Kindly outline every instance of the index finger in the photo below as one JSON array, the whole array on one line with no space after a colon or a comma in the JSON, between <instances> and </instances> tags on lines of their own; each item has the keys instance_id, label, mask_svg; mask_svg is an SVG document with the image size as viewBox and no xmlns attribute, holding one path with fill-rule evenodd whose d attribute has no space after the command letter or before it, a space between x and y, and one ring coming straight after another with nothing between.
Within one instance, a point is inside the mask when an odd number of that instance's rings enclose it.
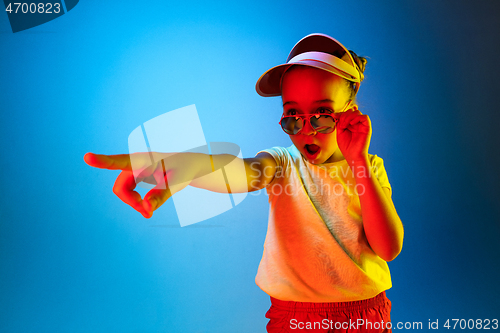
<instances>
[{"instance_id":1,"label":"index finger","mask_svg":"<svg viewBox=\"0 0 500 333\"><path fill-rule=\"evenodd\" d=\"M345 117L350 114L355 113L363 114L359 111L359 110L357 106L356 105L344 111L340 112L335 112L331 114L332 118L339 120L344 117Z\"/></svg>"},{"instance_id":2,"label":"index finger","mask_svg":"<svg viewBox=\"0 0 500 333\"><path fill-rule=\"evenodd\" d=\"M345 117L347 111L348 112L349 110L342 112L336 112L329 115L338 122L337 123L344 117Z\"/></svg>"},{"instance_id":3,"label":"index finger","mask_svg":"<svg viewBox=\"0 0 500 333\"><path fill-rule=\"evenodd\" d=\"M114 170L131 170L131 165L130 158L129 154L109 155L94 154L90 152L84 155L84 160L88 165L99 168Z\"/></svg>"}]
</instances>

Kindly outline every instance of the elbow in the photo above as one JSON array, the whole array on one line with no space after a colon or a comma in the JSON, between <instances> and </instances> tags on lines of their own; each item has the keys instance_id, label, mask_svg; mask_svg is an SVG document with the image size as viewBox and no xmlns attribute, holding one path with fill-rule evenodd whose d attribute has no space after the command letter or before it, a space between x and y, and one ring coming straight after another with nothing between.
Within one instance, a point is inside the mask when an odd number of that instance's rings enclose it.
<instances>
[{"instance_id":1,"label":"elbow","mask_svg":"<svg viewBox=\"0 0 500 333\"><path fill-rule=\"evenodd\" d=\"M400 253L402 249L402 245L399 249L391 251L387 251L389 252L383 254L378 256L384 260L384 261L389 262L395 259Z\"/></svg>"},{"instance_id":2,"label":"elbow","mask_svg":"<svg viewBox=\"0 0 500 333\"><path fill-rule=\"evenodd\" d=\"M365 227L365 232L369 243L373 251L382 259L387 262L394 260L398 256L402 250L404 234L404 230L403 226L401 222L398 217L397 221L390 224L388 223L391 227L389 228L381 228L373 230L371 229L367 231Z\"/></svg>"},{"instance_id":3,"label":"elbow","mask_svg":"<svg viewBox=\"0 0 500 333\"><path fill-rule=\"evenodd\" d=\"M379 258L380 257L387 262L394 260L397 256L401 253L403 244L403 234L401 234L401 237L388 248L384 252L384 253L379 254Z\"/></svg>"}]
</instances>

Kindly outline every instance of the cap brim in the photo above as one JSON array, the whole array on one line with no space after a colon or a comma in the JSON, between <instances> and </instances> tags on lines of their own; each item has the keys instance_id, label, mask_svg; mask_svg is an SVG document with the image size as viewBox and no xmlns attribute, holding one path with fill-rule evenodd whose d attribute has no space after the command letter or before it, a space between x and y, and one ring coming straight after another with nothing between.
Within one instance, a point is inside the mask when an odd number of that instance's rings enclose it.
<instances>
[{"instance_id":1,"label":"cap brim","mask_svg":"<svg viewBox=\"0 0 500 333\"><path fill-rule=\"evenodd\" d=\"M349 81L355 82L359 82L359 78L355 78L351 75L332 66L319 61L307 60L303 60L299 62L283 64L274 67L265 72L257 81L256 86L256 90L258 94L264 97L272 97L281 95L281 79L286 69L292 66L306 66L324 70L341 77Z\"/></svg>"},{"instance_id":2,"label":"cap brim","mask_svg":"<svg viewBox=\"0 0 500 333\"><path fill-rule=\"evenodd\" d=\"M363 74L357 66L349 50L343 46L340 42L329 36L324 34L314 33L303 38L295 44L287 59L286 63L274 67L265 72L258 80L256 84L256 90L259 95L266 97L277 96L281 95L281 79L284 72L288 67L296 65L307 66L322 69L339 76L349 81L357 83L355 87L359 88L359 84L363 79Z\"/></svg>"},{"instance_id":3,"label":"cap brim","mask_svg":"<svg viewBox=\"0 0 500 333\"><path fill-rule=\"evenodd\" d=\"M264 97L268 97L279 96L281 95L281 89L280 85L282 76L285 70L292 65L288 64L283 64L274 67L270 69L263 74L261 76L257 81L256 86L256 90L258 94Z\"/></svg>"}]
</instances>

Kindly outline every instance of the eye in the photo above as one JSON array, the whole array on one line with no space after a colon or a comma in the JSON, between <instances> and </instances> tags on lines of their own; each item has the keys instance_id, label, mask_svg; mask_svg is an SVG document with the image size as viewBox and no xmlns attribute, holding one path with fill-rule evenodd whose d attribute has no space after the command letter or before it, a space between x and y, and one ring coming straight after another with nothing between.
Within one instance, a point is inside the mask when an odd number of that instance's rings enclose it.
<instances>
[{"instance_id":1,"label":"eye","mask_svg":"<svg viewBox=\"0 0 500 333\"><path fill-rule=\"evenodd\" d=\"M320 108L317 111L318 113L323 114L330 114L333 112L330 109L326 108L322 108L324 107Z\"/></svg>"},{"instance_id":2,"label":"eye","mask_svg":"<svg viewBox=\"0 0 500 333\"><path fill-rule=\"evenodd\" d=\"M288 116L289 115L296 115L297 113L297 111L293 109L291 109L286 112Z\"/></svg>"}]
</instances>

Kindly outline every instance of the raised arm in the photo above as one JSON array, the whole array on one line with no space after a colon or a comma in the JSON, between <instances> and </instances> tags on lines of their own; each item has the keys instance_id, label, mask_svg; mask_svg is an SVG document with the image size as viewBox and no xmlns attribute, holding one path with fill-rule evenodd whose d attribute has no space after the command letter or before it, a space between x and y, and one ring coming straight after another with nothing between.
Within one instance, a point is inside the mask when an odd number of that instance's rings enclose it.
<instances>
[{"instance_id":1,"label":"raised arm","mask_svg":"<svg viewBox=\"0 0 500 333\"><path fill-rule=\"evenodd\" d=\"M382 188L375 175L368 159L352 161L351 167L355 176L356 184L361 186L359 198L362 212L364 230L369 244L377 255L386 261L390 261L397 257L402 249L404 231L402 223L397 213L391 197L391 190L387 187Z\"/></svg>"},{"instance_id":2,"label":"raised arm","mask_svg":"<svg viewBox=\"0 0 500 333\"><path fill-rule=\"evenodd\" d=\"M102 155L87 153L84 158L86 163L95 167L122 171L117 178L112 191L123 201L128 204L147 218L174 194L189 185L220 193L241 193L259 190L266 186L273 179L276 169L276 165L272 156L266 153L262 153L253 158L247 158L241 159L235 156L226 154L216 155L210 155L198 153L153 153L143 153L115 155ZM134 189L140 181L157 185L142 198Z\"/></svg>"},{"instance_id":3,"label":"raised arm","mask_svg":"<svg viewBox=\"0 0 500 333\"><path fill-rule=\"evenodd\" d=\"M374 174L368 158L368 150L372 132L370 119L356 108L340 114L337 129L337 141L343 155L352 169L359 192L359 198L362 212L363 226L368 242L375 253L386 261L390 261L397 257L402 249L404 234L403 224L397 213L391 197L391 191L387 188L382 188Z\"/></svg>"}]
</instances>

